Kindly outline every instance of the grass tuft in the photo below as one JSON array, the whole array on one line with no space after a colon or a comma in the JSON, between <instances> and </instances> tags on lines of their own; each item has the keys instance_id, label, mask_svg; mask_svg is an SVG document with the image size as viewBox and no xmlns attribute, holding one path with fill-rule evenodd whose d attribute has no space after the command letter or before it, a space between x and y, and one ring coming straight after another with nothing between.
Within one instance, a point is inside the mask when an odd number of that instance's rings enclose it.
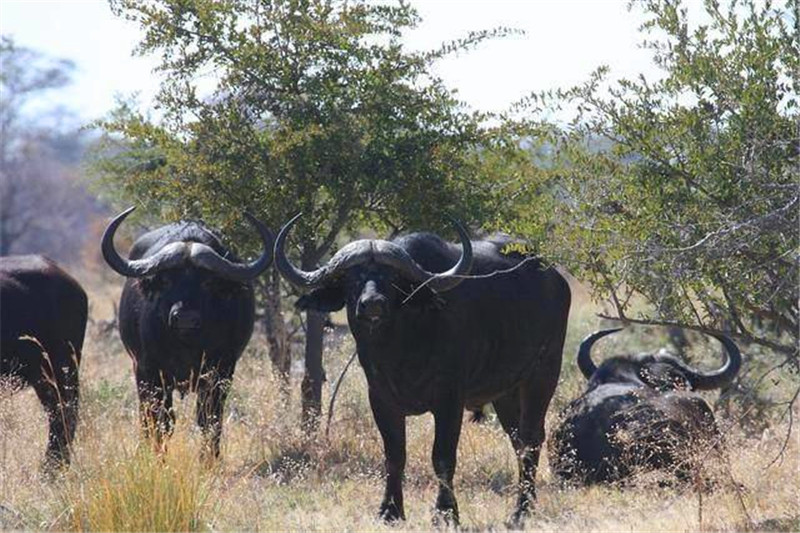
<instances>
[{"instance_id":1,"label":"grass tuft","mask_svg":"<svg viewBox=\"0 0 800 533\"><path fill-rule=\"evenodd\" d=\"M104 461L98 470L91 475L91 483L86 483L85 476L66 482L63 495L68 513L62 527L69 531L201 531L207 529L205 518L209 500L210 476L201 464L193 442L181 437L172 440L166 452L158 455L146 446L139 446L130 454Z\"/></svg>"}]
</instances>

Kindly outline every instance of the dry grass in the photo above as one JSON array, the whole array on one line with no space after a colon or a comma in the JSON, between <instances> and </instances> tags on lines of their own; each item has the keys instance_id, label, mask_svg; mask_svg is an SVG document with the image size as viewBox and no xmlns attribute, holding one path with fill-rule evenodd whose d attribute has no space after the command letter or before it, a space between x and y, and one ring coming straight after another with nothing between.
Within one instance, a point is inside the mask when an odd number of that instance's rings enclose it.
<instances>
[{"instance_id":1,"label":"dry grass","mask_svg":"<svg viewBox=\"0 0 800 533\"><path fill-rule=\"evenodd\" d=\"M66 511L64 518L56 523L68 530L79 531L196 531L204 529L203 516L206 512L210 481L203 471L193 446L187 439L179 437L170 443L170 452L159 457L147 447L141 446L132 451L121 448L112 455L94 464L85 465L83 476L68 476L62 494L62 505Z\"/></svg>"},{"instance_id":2,"label":"dry grass","mask_svg":"<svg viewBox=\"0 0 800 533\"><path fill-rule=\"evenodd\" d=\"M114 332L105 334L97 321L90 328L81 371L83 401L73 466L56 481L48 481L38 473L46 438L46 420L32 390L12 395L0 392L0 529L59 530L364 530L397 531L374 519L382 492L382 447L367 404L363 374L354 366L340 392L330 440L305 438L300 431L296 381L291 399L281 398L260 338L256 336L239 364L226 414L221 463L207 468L198 463L199 434L192 425L194 398L177 402L178 424L166 456L158 457L139 444L134 386L129 359ZM683 531L798 530L798 441L793 437L782 462L766 467L781 448L785 427L777 425L758 437L747 437L735 430L728 437L731 454L730 472L740 489L729 483L701 499L690 489L663 488L651 482L624 488L562 489L552 478L543 456L538 477L539 499L536 513L525 527L532 531ZM460 446L456 488L465 530L504 530L504 522L513 507L516 466L511 445L491 418L488 424L465 424ZM408 520L401 529L429 530L436 487L429 457L432 443L432 417L409 418L406 490ZM580 293L574 305L566 350L565 372L550 414L551 424L560 408L583 386L570 359L580 338L598 325L592 304ZM119 286L84 272L82 280L93 296L92 314L96 320L109 319ZM331 383L353 349L348 337L326 352L326 367ZM604 347L606 353L629 346L632 338L608 340ZM656 348L662 340L638 335L634 342Z\"/></svg>"}]
</instances>

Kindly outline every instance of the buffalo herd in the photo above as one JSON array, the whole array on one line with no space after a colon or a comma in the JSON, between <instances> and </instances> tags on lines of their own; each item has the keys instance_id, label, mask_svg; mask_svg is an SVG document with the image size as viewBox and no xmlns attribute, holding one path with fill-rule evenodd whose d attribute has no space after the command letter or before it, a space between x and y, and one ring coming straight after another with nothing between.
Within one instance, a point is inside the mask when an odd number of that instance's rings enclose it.
<instances>
[{"instance_id":1,"label":"buffalo herd","mask_svg":"<svg viewBox=\"0 0 800 533\"><path fill-rule=\"evenodd\" d=\"M293 265L285 253L287 238L299 215L285 224L275 238L262 222L245 213L264 246L257 260L240 262L211 230L197 221L165 225L138 237L125 259L114 249L114 234L132 208L112 219L102 238L101 251L109 267L126 278L119 307L119 335L133 362L143 432L158 446L172 430L172 393L196 392L196 420L206 438L203 453L210 460L219 455L224 405L237 362L252 335L255 316L254 280L274 263L283 278L303 293L296 307L326 313L346 308L349 326L367 382L370 407L384 446L386 478L379 514L385 521L404 520L403 478L406 461L406 416L432 413L435 425L432 461L439 488L435 506L437 519L457 524L459 515L453 483L463 412L491 404L518 457L518 496L512 519L517 524L533 509L537 465L545 436L545 416L559 379L571 297L566 279L553 267L519 250L506 235L471 242L465 228L453 221L461 243L453 245L430 233L414 233L391 240L361 239L343 246L320 268L308 272ZM576 363L587 380L586 391L566 407L549 445L549 461L556 479L581 484L622 481L642 470L668 470L681 479L690 479L711 450L722 452L721 436L709 406L696 392L730 385L741 365L741 354L732 340L715 334L726 350L726 361L718 371L700 372L667 353L615 356L596 366L590 355L593 343L618 329L592 333L580 346ZM68 462L78 414L78 372L87 318L87 296L78 283L53 262L41 256L0 257L1 376L17 387L31 385L42 402L50 424L45 465L47 472Z\"/></svg>"}]
</instances>

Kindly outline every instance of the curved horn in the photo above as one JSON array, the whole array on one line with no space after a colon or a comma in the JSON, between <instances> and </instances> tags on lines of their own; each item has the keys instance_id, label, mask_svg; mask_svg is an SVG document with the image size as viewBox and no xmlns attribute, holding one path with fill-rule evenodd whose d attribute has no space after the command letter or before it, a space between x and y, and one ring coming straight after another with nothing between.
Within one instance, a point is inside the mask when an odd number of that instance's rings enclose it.
<instances>
[{"instance_id":1,"label":"curved horn","mask_svg":"<svg viewBox=\"0 0 800 533\"><path fill-rule=\"evenodd\" d=\"M703 372L692 369L687 366L684 369L693 388L697 390L710 390L723 387L733 381L740 369L742 360L740 351L738 347L731 338L723 334L716 334L712 333L711 335L721 342L725 348L727 353L727 359L724 365L716 371L707 372Z\"/></svg>"},{"instance_id":2,"label":"curved horn","mask_svg":"<svg viewBox=\"0 0 800 533\"><path fill-rule=\"evenodd\" d=\"M102 254L107 264L115 271L125 277L141 277L147 274L147 269L143 266L141 261L130 261L122 258L115 249L113 244L113 240L116 230L129 214L135 210L137 206L132 206L127 209L118 215L109 223L102 236L101 247Z\"/></svg>"},{"instance_id":3,"label":"curved horn","mask_svg":"<svg viewBox=\"0 0 800 533\"><path fill-rule=\"evenodd\" d=\"M320 285L325 275L326 271L324 267L318 269L310 272L307 272L297 268L287 259L285 252L285 242L289 232L298 219L302 216L302 212L296 215L283 226L279 232L274 246L275 266L281 274L288 282L297 287L303 289L313 289Z\"/></svg>"},{"instance_id":4,"label":"curved horn","mask_svg":"<svg viewBox=\"0 0 800 533\"><path fill-rule=\"evenodd\" d=\"M258 277L273 261L273 247L274 237L270 230L259 220L248 212L243 214L259 233L265 250L258 259L246 264L234 263L221 256L208 246L197 243L192 244L189 259L192 264L207 269L223 277L235 281L246 282Z\"/></svg>"},{"instance_id":5,"label":"curved horn","mask_svg":"<svg viewBox=\"0 0 800 533\"><path fill-rule=\"evenodd\" d=\"M593 344L601 338L624 329L625 328L615 328L611 329L601 330L588 335L581 343L578 351L577 362L578 366L585 378L588 380L593 376L597 369L596 365L592 361L590 352Z\"/></svg>"},{"instance_id":6,"label":"curved horn","mask_svg":"<svg viewBox=\"0 0 800 533\"><path fill-rule=\"evenodd\" d=\"M306 272L292 265L285 253L285 242L291 228L303 213L299 213L282 227L275 242L275 265L279 272L293 285L299 288L310 290L319 286L327 276L374 256L377 261L395 267L416 282L426 282L431 289L437 292L443 292L453 288L463 281L463 277L471 271L473 259L472 247L467 232L457 221L452 220L462 240L462 253L457 263L450 269L441 273L431 273L419 266L402 248L391 242L379 240L368 240L356 241L347 245L337 252L328 264L313 271Z\"/></svg>"},{"instance_id":7,"label":"curved horn","mask_svg":"<svg viewBox=\"0 0 800 533\"><path fill-rule=\"evenodd\" d=\"M462 253L457 263L450 269L444 272L433 275L433 279L427 285L436 292L444 292L452 289L458 285L463 281L463 277L469 274L471 270L473 261L473 253L470 239L468 234L464 227L455 219L450 219L459 234L462 246Z\"/></svg>"}]
</instances>

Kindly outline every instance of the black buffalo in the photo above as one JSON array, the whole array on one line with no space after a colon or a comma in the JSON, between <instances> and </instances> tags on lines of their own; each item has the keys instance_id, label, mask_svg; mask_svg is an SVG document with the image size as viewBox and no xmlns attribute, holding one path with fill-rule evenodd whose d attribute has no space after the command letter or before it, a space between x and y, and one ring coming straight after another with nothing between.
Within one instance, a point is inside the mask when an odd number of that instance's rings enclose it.
<instances>
[{"instance_id":1,"label":"black buffalo","mask_svg":"<svg viewBox=\"0 0 800 533\"><path fill-rule=\"evenodd\" d=\"M259 233L265 249L260 258L248 264L241 264L211 231L198 222L174 223L146 233L135 241L127 260L119 256L113 245L113 237L117 228L134 208L116 216L103 234L102 251L106 262L118 273L128 278L122 293L119 311L119 328L122 341L133 360L143 426L146 434L155 434L157 444L171 431L174 420L172 398L175 388L182 394L189 390L197 391L196 419L207 438L205 452L218 456L224 404L236 364L252 333L254 321L254 291L251 281L271 265L273 236L263 224L247 213L247 217Z\"/></svg>"},{"instance_id":2,"label":"black buffalo","mask_svg":"<svg viewBox=\"0 0 800 533\"><path fill-rule=\"evenodd\" d=\"M733 340L723 335L714 335L724 346L728 354L725 364L714 372L701 372L693 369L677 358L664 352L607 358L598 368L592 361L590 353L593 342L620 329L597 331L583 340L578 353L578 366L588 381L586 392L570 404L565 411L563 421L554 433L549 457L553 473L563 480L579 484L621 481L638 472L669 470L681 480L690 480L707 459L716 458L721 450L721 440L711 409L695 391L716 389L729 384L737 374L741 365L741 355Z\"/></svg>"},{"instance_id":3,"label":"black buffalo","mask_svg":"<svg viewBox=\"0 0 800 533\"><path fill-rule=\"evenodd\" d=\"M79 379L78 375L87 319L87 296L80 284L52 261L40 255L0 257L0 376L11 379L13 384L32 386L44 407L49 421L49 432L45 463L47 469L70 462L70 445L74 436L79 406Z\"/></svg>"},{"instance_id":4,"label":"black buffalo","mask_svg":"<svg viewBox=\"0 0 800 533\"><path fill-rule=\"evenodd\" d=\"M390 241L358 240L340 249L324 267L310 273L298 269L285 257L284 243L296 217L282 228L276 241L276 266L289 283L312 292L298 300L298 307L328 312L347 307L348 321L357 345L359 361L367 377L371 409L384 443L387 475L385 492L379 513L386 520L404 519L402 481L406 458L405 416L432 412L436 424L432 459L439 486L437 516L458 522L458 510L452 484L464 409L491 402L519 457L519 497L514 516L518 521L527 514L535 495L535 475L544 433L544 417L558 380L570 301L569 285L554 268L544 268L536 259L502 251L508 239L471 242L463 228L457 225L462 246L447 243L434 235L419 232ZM479 279L463 279L468 274L487 277Z\"/></svg>"}]
</instances>

